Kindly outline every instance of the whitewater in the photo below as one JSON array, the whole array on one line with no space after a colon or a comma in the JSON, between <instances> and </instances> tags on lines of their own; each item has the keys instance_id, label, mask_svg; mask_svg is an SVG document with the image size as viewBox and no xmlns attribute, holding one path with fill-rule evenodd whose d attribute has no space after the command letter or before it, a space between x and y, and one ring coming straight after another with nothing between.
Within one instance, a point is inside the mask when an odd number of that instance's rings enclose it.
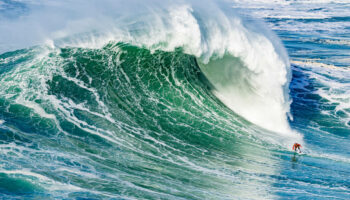
<instances>
[{"instance_id":1,"label":"whitewater","mask_svg":"<svg viewBox=\"0 0 350 200\"><path fill-rule=\"evenodd\" d=\"M295 199L348 199L350 195L350 148L349 144L350 118L350 18L345 14L350 12L350 2L345 0L333 1L320 0L238 1L156 1L114 1L110 0L96 1L8 1L0 1L0 198L5 199ZM291 148L295 142L302 144L303 154L295 154Z\"/></svg>"}]
</instances>

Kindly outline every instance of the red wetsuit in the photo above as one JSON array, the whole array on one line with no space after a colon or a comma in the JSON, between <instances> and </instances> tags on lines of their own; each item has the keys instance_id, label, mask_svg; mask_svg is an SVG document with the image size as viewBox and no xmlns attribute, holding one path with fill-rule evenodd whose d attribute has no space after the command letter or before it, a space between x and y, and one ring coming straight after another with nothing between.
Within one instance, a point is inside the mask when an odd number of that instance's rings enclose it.
<instances>
[{"instance_id":1,"label":"red wetsuit","mask_svg":"<svg viewBox=\"0 0 350 200\"><path fill-rule=\"evenodd\" d=\"M299 150L300 152L301 150L301 145L297 143L294 144L292 149L295 151Z\"/></svg>"}]
</instances>

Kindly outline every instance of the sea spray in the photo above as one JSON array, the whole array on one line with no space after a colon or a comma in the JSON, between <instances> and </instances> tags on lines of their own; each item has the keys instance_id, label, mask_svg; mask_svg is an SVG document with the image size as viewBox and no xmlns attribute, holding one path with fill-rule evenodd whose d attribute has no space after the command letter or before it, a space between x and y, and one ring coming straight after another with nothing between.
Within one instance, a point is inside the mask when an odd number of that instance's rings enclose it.
<instances>
[{"instance_id":1,"label":"sea spray","mask_svg":"<svg viewBox=\"0 0 350 200\"><path fill-rule=\"evenodd\" d=\"M100 48L111 41L128 43L142 47L146 47L152 51L158 50L173 51L177 48L182 48L185 53L195 56L208 79L212 83L215 95L231 109L249 121L267 129L287 135L293 134L289 127L287 118L290 104L288 85L290 80L290 66L284 49L281 45L278 38L268 31L262 23L244 19L235 14L235 9L229 9L226 3L216 3L208 1L203 2L189 1L184 2L168 1L161 2L156 1L146 2L131 1L127 4L120 1L113 2L105 1L97 5L97 9L104 12L103 17L100 12L90 12L95 3L84 4L84 9L78 11L79 16L72 15L68 10L75 9L78 4L71 5L64 1L55 6L62 8L57 11L52 10L52 5L46 3L43 9L38 9L35 5L31 5L29 14L22 18L9 22L2 22L2 25L18 26L17 31L22 27L23 23L28 24L32 23L37 24L37 20L44 22L39 26L45 35L45 42L58 47L71 46L89 48ZM55 28L38 17L43 15L48 18L60 15L60 20L55 21ZM218 80L219 74L225 75L224 82ZM29 40L36 38L37 34L28 34ZM134 7L137 2L138 6Z\"/></svg>"}]
</instances>

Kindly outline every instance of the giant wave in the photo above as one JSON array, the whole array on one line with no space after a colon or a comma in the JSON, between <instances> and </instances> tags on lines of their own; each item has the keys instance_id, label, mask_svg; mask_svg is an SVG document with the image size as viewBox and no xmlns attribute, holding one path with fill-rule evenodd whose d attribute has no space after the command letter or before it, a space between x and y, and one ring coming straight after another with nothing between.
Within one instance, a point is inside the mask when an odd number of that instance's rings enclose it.
<instances>
[{"instance_id":1,"label":"giant wave","mask_svg":"<svg viewBox=\"0 0 350 200\"><path fill-rule=\"evenodd\" d=\"M19 50L6 52L0 55L0 114L2 138L0 146L3 151L1 175L6 181L18 185L26 185L23 190L0 184L5 196L30 194L34 198L44 198L48 196L55 198L97 197L112 198L177 198L181 199L226 198L274 198L271 177L276 174L278 162L267 149L284 150L296 141L302 142L301 136L290 128L288 121L291 101L289 94L291 71L287 54L279 39L260 22L239 16L225 3L186 1L160 1L138 2L109 1L86 3L75 16L70 10L83 5L79 1L72 5L64 1L55 3L29 4L29 11L22 17L1 21L0 26L10 32L15 27L16 32L32 25L36 30L27 33L27 40L21 43L20 36L6 37L1 42L8 49L14 48ZM48 23L45 19L55 19L59 15L59 20ZM255 194L249 193L253 189L257 190Z\"/></svg>"}]
</instances>

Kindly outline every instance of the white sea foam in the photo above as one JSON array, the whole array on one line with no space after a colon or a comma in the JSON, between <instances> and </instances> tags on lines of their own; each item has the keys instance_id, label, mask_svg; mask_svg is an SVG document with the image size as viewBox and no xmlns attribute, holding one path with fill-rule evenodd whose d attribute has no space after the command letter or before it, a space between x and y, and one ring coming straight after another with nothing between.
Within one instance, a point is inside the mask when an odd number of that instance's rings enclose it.
<instances>
[{"instance_id":1,"label":"white sea foam","mask_svg":"<svg viewBox=\"0 0 350 200\"><path fill-rule=\"evenodd\" d=\"M233 10L228 9L228 4L215 3L210 1L200 2L195 1L181 2L165 1L161 3L157 1L144 2L132 1L126 5L122 3L107 1L98 5L100 12L91 13L90 11L95 9L94 5L84 3L84 9L79 9L79 18L72 16L68 11L73 5L63 1L52 6L48 3L39 10L32 4L32 11L24 19L1 22L0 26L11 25L17 33L25 24L38 25L45 35L42 42L49 44L50 48L57 46L75 46L87 48L99 48L111 41L121 41L148 48L153 51L159 49L172 52L175 48L182 47L186 53L196 56L204 72L209 68L216 68L218 74L225 74L227 83L217 82L217 75L205 74L215 87L214 93L231 109L248 120L264 128L285 134L293 134L290 130L287 119L290 104L288 86L290 78L290 73L288 57L278 38L267 29L262 23L244 19L234 14ZM48 26L41 18L45 15L46 20L59 14L60 20L56 24ZM28 41L37 42L38 33L27 33ZM219 72L220 66L214 66L224 62L224 71ZM233 72L239 72L241 76L237 77ZM134 10L136 2L138 9ZM94 93L99 103L99 97ZM77 82L81 87L85 85ZM105 107L100 103L101 108Z\"/></svg>"},{"instance_id":2,"label":"white sea foam","mask_svg":"<svg viewBox=\"0 0 350 200\"><path fill-rule=\"evenodd\" d=\"M251 1L245 0L235 0L233 7L240 8L240 12L244 15L253 15L254 17L263 18L271 20L275 20L278 19L278 21L270 23L270 26L275 30L301 33L329 35L331 33L345 33L350 24L349 24L348 20L336 20L326 21L329 19L336 17L348 17L348 11L350 7L349 1L345 0L334 1L328 0L299 0L295 1L281 0L275 0L271 1L267 0L255 0ZM322 19L322 22L319 20Z\"/></svg>"},{"instance_id":3,"label":"white sea foam","mask_svg":"<svg viewBox=\"0 0 350 200\"><path fill-rule=\"evenodd\" d=\"M335 110L326 110L322 111L324 114L333 116L343 122L345 126L350 127L350 79L350 66L346 67L338 67L330 64L326 64L318 62L314 60L307 60L303 61L292 61L297 65L313 69L304 72L310 75L310 79L316 79L318 83L322 84L324 86L318 88L316 92L319 95L323 98L327 100L329 105L335 105ZM336 116L340 113L342 113L340 117Z\"/></svg>"},{"instance_id":4,"label":"white sea foam","mask_svg":"<svg viewBox=\"0 0 350 200\"><path fill-rule=\"evenodd\" d=\"M340 45L350 46L350 40L340 39L323 39L325 40L321 40L319 41L327 44L331 44Z\"/></svg>"},{"instance_id":5,"label":"white sea foam","mask_svg":"<svg viewBox=\"0 0 350 200\"><path fill-rule=\"evenodd\" d=\"M318 67L318 69L334 69L335 71L335 73L345 71L345 72L350 70L350 66L346 67L338 67L334 65L330 64L326 64L318 61L321 61L318 59L305 59L303 60L292 60L291 62L296 65L300 66L309 67Z\"/></svg>"},{"instance_id":6,"label":"white sea foam","mask_svg":"<svg viewBox=\"0 0 350 200\"><path fill-rule=\"evenodd\" d=\"M330 153L326 153L316 152L310 149L306 149L305 152L308 155L317 158L327 159L332 160L338 162L350 163L350 158L342 155L334 154Z\"/></svg>"},{"instance_id":7,"label":"white sea foam","mask_svg":"<svg viewBox=\"0 0 350 200\"><path fill-rule=\"evenodd\" d=\"M326 35L332 33L346 33L347 31L347 27L349 27L350 26L350 22L346 21L343 22L312 22L308 23L300 22L291 22L279 23L271 26L273 29L281 31L282 30L292 32L304 33L315 34L319 34L319 32L328 33L322 35Z\"/></svg>"},{"instance_id":8,"label":"white sea foam","mask_svg":"<svg viewBox=\"0 0 350 200\"><path fill-rule=\"evenodd\" d=\"M39 185L43 186L47 189L53 191L57 190L74 191L82 191L83 189L73 185L61 183L51 179L45 176L38 173L32 172L31 171L26 169L21 169L23 170L0 170L0 173L4 173L8 175L17 175L31 177L35 178L37 182L35 183L39 183ZM33 181L32 179L28 179L29 181Z\"/></svg>"}]
</instances>

